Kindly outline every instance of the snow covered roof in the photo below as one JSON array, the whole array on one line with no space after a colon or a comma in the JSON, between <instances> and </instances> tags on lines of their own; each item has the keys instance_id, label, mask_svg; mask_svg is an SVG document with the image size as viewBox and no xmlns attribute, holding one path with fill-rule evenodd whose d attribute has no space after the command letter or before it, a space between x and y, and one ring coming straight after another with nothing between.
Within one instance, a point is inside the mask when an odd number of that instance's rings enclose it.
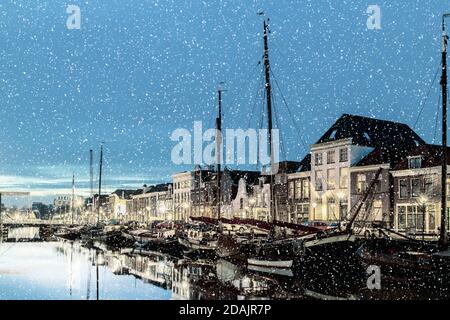
<instances>
[{"instance_id":1,"label":"snow covered roof","mask_svg":"<svg viewBox=\"0 0 450 320\"><path fill-rule=\"evenodd\" d=\"M425 143L426 142L412 130L408 125L401 123L347 114L343 114L325 133L315 144L351 138L353 144L377 148L383 147L389 149L396 145L400 145L412 148Z\"/></svg>"},{"instance_id":2,"label":"snow covered roof","mask_svg":"<svg viewBox=\"0 0 450 320\"><path fill-rule=\"evenodd\" d=\"M438 145L428 144L424 144L414 149L407 153L395 167L394 170L400 170L409 169L408 159L412 157L421 156L421 168L427 168L439 166L442 164L442 146ZM447 164L450 165L450 147L447 147Z\"/></svg>"}]
</instances>

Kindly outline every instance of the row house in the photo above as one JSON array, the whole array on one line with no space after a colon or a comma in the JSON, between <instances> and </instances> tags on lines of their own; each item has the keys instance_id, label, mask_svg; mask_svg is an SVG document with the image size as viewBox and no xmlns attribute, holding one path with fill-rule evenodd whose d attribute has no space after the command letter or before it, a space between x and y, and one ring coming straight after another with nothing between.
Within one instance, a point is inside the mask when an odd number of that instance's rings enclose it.
<instances>
[{"instance_id":1,"label":"row house","mask_svg":"<svg viewBox=\"0 0 450 320\"><path fill-rule=\"evenodd\" d=\"M186 221L192 214L192 209L191 192L193 185L194 176L192 171L184 171L186 172L177 173L172 175L173 189L173 206L174 220L182 220Z\"/></svg>"},{"instance_id":2,"label":"row house","mask_svg":"<svg viewBox=\"0 0 450 320\"><path fill-rule=\"evenodd\" d=\"M69 211L72 206L72 205L77 208L83 206L84 202L84 197L79 195L75 195L72 202L72 195L58 195L53 201L53 208L56 210L60 210L62 207L62 210L68 209Z\"/></svg>"},{"instance_id":3,"label":"row house","mask_svg":"<svg viewBox=\"0 0 450 320\"><path fill-rule=\"evenodd\" d=\"M155 221L161 221L171 219L173 219L173 188L171 183L167 183L165 184L160 184L152 186L144 186L143 188L136 191L132 194L126 205L127 218L128 220L137 221L143 223L151 223Z\"/></svg>"},{"instance_id":4,"label":"row house","mask_svg":"<svg viewBox=\"0 0 450 320\"><path fill-rule=\"evenodd\" d=\"M265 179L258 171L252 171L230 170L224 169L221 187L222 185L222 216L229 219L235 218L267 220L267 209L269 204L267 196L269 188L264 189L263 187ZM266 196L264 195L264 191L266 191Z\"/></svg>"},{"instance_id":5,"label":"row house","mask_svg":"<svg viewBox=\"0 0 450 320\"><path fill-rule=\"evenodd\" d=\"M218 218L217 208L218 192L217 172L211 168L202 168L198 166L193 174L193 187L191 192L192 206L192 215L213 218ZM232 204L236 199L241 179L249 186L255 185L261 173L254 171L231 170L226 167L221 174L220 187L221 185L221 216L227 218L238 216L237 211L242 212L242 209Z\"/></svg>"},{"instance_id":6,"label":"row house","mask_svg":"<svg viewBox=\"0 0 450 320\"><path fill-rule=\"evenodd\" d=\"M311 166L310 159L311 161L311 156L307 155L300 164L300 165L296 172L288 173L288 218L287 222L298 224L309 220L310 216L311 182L310 176Z\"/></svg>"},{"instance_id":7,"label":"row house","mask_svg":"<svg viewBox=\"0 0 450 320\"><path fill-rule=\"evenodd\" d=\"M290 222L290 217L289 194L289 188L288 177L289 175L298 171L302 165L302 162L292 161L282 161L276 164L277 171L274 175L273 180L273 194L274 200L273 200L275 219L279 221Z\"/></svg>"},{"instance_id":8,"label":"row house","mask_svg":"<svg viewBox=\"0 0 450 320\"><path fill-rule=\"evenodd\" d=\"M395 203L393 224L396 230L410 234L419 233L434 235L439 233L441 212L441 198L442 146L426 144L418 147L411 151L398 164L392 172L394 180L393 186L395 199ZM447 159L450 159L450 148L447 148ZM447 196L449 193L449 181L447 177Z\"/></svg>"},{"instance_id":9,"label":"row house","mask_svg":"<svg viewBox=\"0 0 450 320\"><path fill-rule=\"evenodd\" d=\"M316 143L311 146L310 154L301 162L310 161L309 177L307 169L292 175L289 196L291 205L302 202L307 203L305 196L301 194L301 188L307 189L309 193L309 220L331 222L337 222L348 217L349 212L361 198L374 178L378 169L383 168L377 182L373 197L364 206L363 215L358 216L357 220L370 220L388 225L392 224L393 216L393 202L392 179L390 171L410 150L426 143L408 126L400 123L345 114L334 123ZM297 189L294 180L309 179L310 183L309 187L304 187L303 182L297 182ZM298 215L298 210L292 215L291 219ZM304 209L302 204L299 209Z\"/></svg>"},{"instance_id":10,"label":"row house","mask_svg":"<svg viewBox=\"0 0 450 320\"><path fill-rule=\"evenodd\" d=\"M191 192L191 200L192 204L191 215L195 217L207 217L212 218L216 216L215 211L217 191L216 172L213 168L209 166L204 168L198 165L195 168L192 175L193 179L192 187Z\"/></svg>"},{"instance_id":11,"label":"row house","mask_svg":"<svg viewBox=\"0 0 450 320\"><path fill-rule=\"evenodd\" d=\"M107 215L110 219L125 220L127 211L127 200L130 200L132 195L137 191L134 190L118 189L108 195L106 210Z\"/></svg>"}]
</instances>

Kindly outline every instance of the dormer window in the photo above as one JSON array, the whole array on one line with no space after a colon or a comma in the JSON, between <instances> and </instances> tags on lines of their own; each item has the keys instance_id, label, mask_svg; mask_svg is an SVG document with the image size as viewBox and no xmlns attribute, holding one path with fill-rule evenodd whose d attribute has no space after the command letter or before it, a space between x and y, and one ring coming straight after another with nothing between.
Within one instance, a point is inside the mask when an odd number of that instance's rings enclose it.
<instances>
[{"instance_id":1,"label":"dormer window","mask_svg":"<svg viewBox=\"0 0 450 320\"><path fill-rule=\"evenodd\" d=\"M420 156L416 156L418 157L411 157L408 159L409 165L409 169L414 169L421 168L421 160L422 160Z\"/></svg>"}]
</instances>

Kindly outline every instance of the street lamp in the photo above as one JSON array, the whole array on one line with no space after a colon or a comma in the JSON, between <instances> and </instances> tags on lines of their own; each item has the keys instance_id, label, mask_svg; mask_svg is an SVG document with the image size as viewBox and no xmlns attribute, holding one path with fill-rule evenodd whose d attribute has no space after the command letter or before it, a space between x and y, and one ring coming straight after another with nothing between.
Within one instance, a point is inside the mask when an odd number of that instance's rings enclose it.
<instances>
[{"instance_id":1,"label":"street lamp","mask_svg":"<svg viewBox=\"0 0 450 320\"><path fill-rule=\"evenodd\" d=\"M425 235L425 223L426 205L428 199L425 195L421 195L419 198L418 203L419 201L420 208L422 215L422 241L424 241Z\"/></svg>"},{"instance_id":2,"label":"street lamp","mask_svg":"<svg viewBox=\"0 0 450 320\"><path fill-rule=\"evenodd\" d=\"M255 219L254 212L254 210L253 210L256 203L256 199L252 198L249 201L250 206L251 210L251 214L253 219Z\"/></svg>"},{"instance_id":3,"label":"street lamp","mask_svg":"<svg viewBox=\"0 0 450 320\"><path fill-rule=\"evenodd\" d=\"M345 212L345 217L344 216L343 208L342 203L343 198L344 200L345 194L345 193L341 191L337 193L339 204L338 209L339 207L339 219L338 228L341 229L341 225L344 218L348 217L347 216L347 212Z\"/></svg>"}]
</instances>

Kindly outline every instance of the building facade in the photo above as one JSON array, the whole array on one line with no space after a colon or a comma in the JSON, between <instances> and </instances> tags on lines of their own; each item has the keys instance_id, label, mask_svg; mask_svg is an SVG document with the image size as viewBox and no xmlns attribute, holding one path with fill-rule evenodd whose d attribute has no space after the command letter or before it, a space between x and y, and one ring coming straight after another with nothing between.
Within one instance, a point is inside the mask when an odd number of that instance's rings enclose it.
<instances>
[{"instance_id":1,"label":"building facade","mask_svg":"<svg viewBox=\"0 0 450 320\"><path fill-rule=\"evenodd\" d=\"M191 192L193 184L193 172L185 171L186 172L177 173L172 175L173 187L173 204L174 220L180 220L187 221L192 214L192 209Z\"/></svg>"}]
</instances>

